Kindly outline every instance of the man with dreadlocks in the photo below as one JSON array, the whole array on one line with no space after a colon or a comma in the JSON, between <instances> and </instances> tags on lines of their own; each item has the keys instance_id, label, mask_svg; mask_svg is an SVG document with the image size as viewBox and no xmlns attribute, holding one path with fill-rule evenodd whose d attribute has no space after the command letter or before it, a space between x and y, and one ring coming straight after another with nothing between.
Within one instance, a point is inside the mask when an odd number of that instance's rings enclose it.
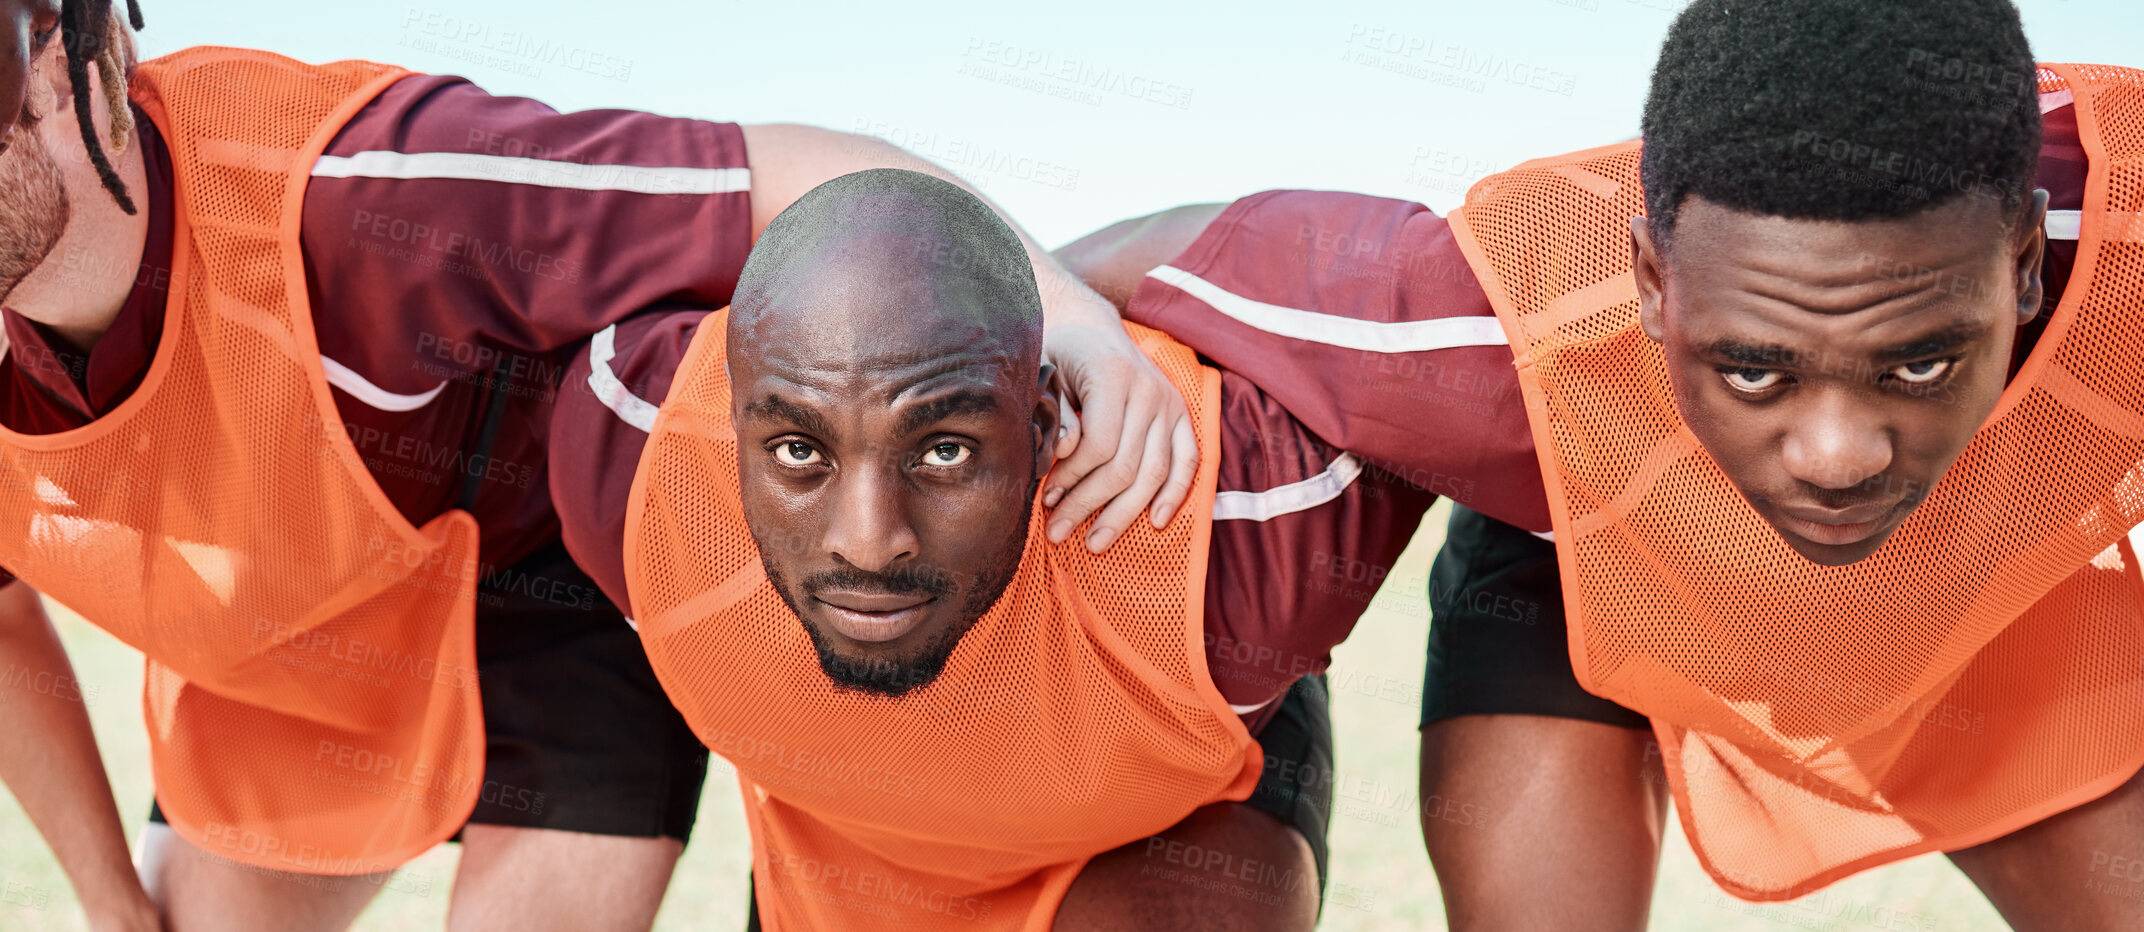
<instances>
[{"instance_id":1,"label":"man with dreadlocks","mask_svg":"<svg viewBox=\"0 0 2144 932\"><path fill-rule=\"evenodd\" d=\"M2106 66L2037 65L2008 0L1696 0L1674 21L1651 82L1642 140L1524 164L1478 183L1448 224L1413 203L1290 191L1124 223L1060 252L1105 294L1132 295L1126 318L1156 324L1222 365L1263 365L1274 394L1317 390L1310 373L1346 366L1389 392L1443 397L1454 411L1497 417L1539 448L1532 514L1458 512L1430 581L1434 617L1423 718L1422 799L1463 799L1509 815L1490 833L1423 812L1423 826L1454 929L1644 927L1669 790L1699 860L1724 889L1756 901L1795 898L1857 871L1923 852L1943 850L2019 929L2144 929L2144 888L2109 868L2144 855L2144 598L2127 532L2144 520L2144 121L2144 71ZM1501 327L1442 333L1443 344L1510 344L1513 354L1478 367L1395 328L1377 351L1335 345L1352 330L1307 315L1358 315L1362 301L1401 322L1440 305ZM1263 331L1284 328L1302 339L1300 353L1274 354ZM1929 917L1892 914L1886 928L1929 927ZM1331 429L1376 437L1383 425L1334 423Z\"/></svg>"},{"instance_id":2,"label":"man with dreadlocks","mask_svg":"<svg viewBox=\"0 0 2144 932\"><path fill-rule=\"evenodd\" d=\"M888 164L935 170L883 143L799 126L744 127L618 111L561 115L533 101L490 97L465 81L361 62L314 66L247 49L192 49L133 67L129 36L105 2L2 0L0 86L12 136L0 160L0 333L0 574L0 638L1 701L0 773L51 844L99 928L254 929L345 928L397 865L453 835L465 844L449 918L456 928L645 929L652 921L695 813L707 755L668 703L625 619L564 554L543 471L550 394L571 348L654 301L727 302L753 237L790 201L831 175ZM1051 321L1047 347L1089 415L1055 439L1076 467L1050 480L1056 522L1089 524L1094 548L1135 522L1151 497L1162 520L1189 491L1195 454L1182 397L1126 336L1113 311L1028 243ZM40 591L145 652L155 799L137 881L82 708L69 699L67 660L36 599Z\"/></svg>"}]
</instances>

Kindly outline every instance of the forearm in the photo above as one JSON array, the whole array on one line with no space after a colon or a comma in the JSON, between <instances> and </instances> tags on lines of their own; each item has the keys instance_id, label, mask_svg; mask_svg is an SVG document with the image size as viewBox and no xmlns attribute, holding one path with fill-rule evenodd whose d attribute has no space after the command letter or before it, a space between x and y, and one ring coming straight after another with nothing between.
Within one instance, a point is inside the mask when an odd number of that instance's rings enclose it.
<instances>
[{"instance_id":1,"label":"forearm","mask_svg":"<svg viewBox=\"0 0 2144 932\"><path fill-rule=\"evenodd\" d=\"M897 168L926 173L958 185L991 206L1019 237L1032 263L1042 301L1047 329L1080 324L1119 326L1116 309L1062 265L998 205L956 175L930 161L877 138L794 124L743 125L752 176L752 234L755 241L774 217L814 187L845 174L877 168Z\"/></svg>"},{"instance_id":2,"label":"forearm","mask_svg":"<svg viewBox=\"0 0 2144 932\"><path fill-rule=\"evenodd\" d=\"M1121 311L1126 307L1149 271L1180 256L1228 205L1221 203L1187 205L1115 223L1062 247L1053 255L1065 268Z\"/></svg>"},{"instance_id":3,"label":"forearm","mask_svg":"<svg viewBox=\"0 0 2144 932\"><path fill-rule=\"evenodd\" d=\"M1170 287L1154 286L1125 318L1160 328L1219 367L1245 377L1314 433L1370 465L1528 530L1547 530L1548 519L1522 393L1500 323L1441 218L1412 202L1333 192L1277 191L1252 195L1207 218L1186 207L1108 228L1060 251L1082 275L1132 282L1163 261L1181 261L1186 276ZM1158 260L1142 242L1165 242L1180 254L1204 237L1207 243L1181 259Z\"/></svg>"},{"instance_id":4,"label":"forearm","mask_svg":"<svg viewBox=\"0 0 2144 932\"><path fill-rule=\"evenodd\" d=\"M12 671L0 685L0 715L8 725L0 731L0 776L47 842L84 903L93 908L128 902L142 895L84 702L82 690L62 646L33 589L24 583L0 587L0 671Z\"/></svg>"}]
</instances>

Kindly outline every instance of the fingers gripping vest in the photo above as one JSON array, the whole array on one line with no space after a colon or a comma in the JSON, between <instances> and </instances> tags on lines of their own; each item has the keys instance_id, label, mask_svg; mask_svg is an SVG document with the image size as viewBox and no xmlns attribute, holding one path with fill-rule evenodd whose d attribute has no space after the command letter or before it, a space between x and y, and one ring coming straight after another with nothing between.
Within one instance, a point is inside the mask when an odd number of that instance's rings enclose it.
<instances>
[{"instance_id":1,"label":"fingers gripping vest","mask_svg":"<svg viewBox=\"0 0 2144 932\"><path fill-rule=\"evenodd\" d=\"M483 749L472 644L476 524L461 511L413 528L377 488L343 429L320 364L298 242L303 192L314 162L351 115L406 72L358 61L313 67L261 52L202 48L141 64L134 80L135 98L168 142L175 174L176 231L171 296L160 346L140 387L116 410L81 429L38 437L0 432L0 565L147 655L145 698L157 795L171 826L200 848L253 865L287 871L341 875L389 869L453 834L477 801Z\"/></svg>"},{"instance_id":2,"label":"fingers gripping vest","mask_svg":"<svg viewBox=\"0 0 2144 932\"><path fill-rule=\"evenodd\" d=\"M1628 221L1643 212L1636 142L1530 163L1478 183L1451 223L1511 339L1551 500L1575 672L1586 689L1651 716L1684 828L1703 864L1722 887L1747 899L1791 899L1861 869L1929 850L1951 850L1989 840L2109 792L2144 765L2144 657L2136 557L2122 538L2144 515L2144 382L2136 377L2144 334L2144 73L2120 68L2047 65L2041 89L2073 91L2090 173L2074 275L2032 357L1939 486L1875 556L1845 567L1820 567L1800 557L1750 508L1678 418L1659 348L1639 330Z\"/></svg>"},{"instance_id":3,"label":"fingers gripping vest","mask_svg":"<svg viewBox=\"0 0 2144 932\"><path fill-rule=\"evenodd\" d=\"M1153 331L1130 327L1142 347L1185 395L1205 454L1185 510L1161 533L1141 520L1103 556L1046 543L1036 514L1020 568L997 604L967 632L937 681L897 700L837 690L823 673L801 623L769 585L742 510L724 359L725 314L702 322L645 447L628 506L625 547L628 586L648 655L668 694L705 744L736 766L745 799L759 909L769 932L845 929L1048 929L1065 890L1090 856L1166 829L1204 803L1246 799L1263 765L1257 747L1209 680L1202 645L1203 588L1217 472L1218 373L1199 366L1190 351Z\"/></svg>"}]
</instances>

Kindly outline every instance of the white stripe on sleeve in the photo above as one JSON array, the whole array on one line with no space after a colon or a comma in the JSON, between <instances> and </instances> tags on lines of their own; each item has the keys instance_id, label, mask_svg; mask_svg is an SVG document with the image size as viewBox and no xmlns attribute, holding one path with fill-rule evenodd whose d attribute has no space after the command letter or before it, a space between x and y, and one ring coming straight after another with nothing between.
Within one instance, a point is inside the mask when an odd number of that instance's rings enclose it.
<instances>
[{"instance_id":1,"label":"white stripe on sleeve","mask_svg":"<svg viewBox=\"0 0 2144 932\"><path fill-rule=\"evenodd\" d=\"M1466 346L1508 345L1501 324L1492 316L1470 316L1413 321L1379 322L1319 313L1255 301L1232 293L1193 274L1164 264L1146 275L1178 289L1238 321L1259 330L1289 338L1358 350L1396 354Z\"/></svg>"},{"instance_id":2,"label":"white stripe on sleeve","mask_svg":"<svg viewBox=\"0 0 2144 932\"><path fill-rule=\"evenodd\" d=\"M588 382L597 399L625 422L645 432L651 432L658 412L658 407L634 395L615 375L609 364L615 357L615 323L597 334L591 340L591 369Z\"/></svg>"},{"instance_id":3,"label":"white stripe on sleeve","mask_svg":"<svg viewBox=\"0 0 2144 932\"><path fill-rule=\"evenodd\" d=\"M1352 454L1342 453L1322 472L1315 476L1260 492L1226 491L1216 494L1212 520L1248 520L1262 522L1281 515L1307 510L1335 499L1361 474L1363 466Z\"/></svg>"},{"instance_id":4,"label":"white stripe on sleeve","mask_svg":"<svg viewBox=\"0 0 2144 932\"><path fill-rule=\"evenodd\" d=\"M341 389L357 400L380 411L409 412L422 407L434 400L448 384L444 381L426 392L415 394L401 394L389 392L375 385L353 370L322 354L320 358L328 384Z\"/></svg>"},{"instance_id":5,"label":"white stripe on sleeve","mask_svg":"<svg viewBox=\"0 0 2144 932\"><path fill-rule=\"evenodd\" d=\"M2077 240L2081 233L2082 210L2047 210L2044 228L2048 238L2056 240Z\"/></svg>"},{"instance_id":6,"label":"white stripe on sleeve","mask_svg":"<svg viewBox=\"0 0 2144 932\"><path fill-rule=\"evenodd\" d=\"M438 152L412 153L372 150L349 156L320 156L312 171L313 177L334 178L450 179L490 181L593 191L611 190L651 194L681 194L704 195L750 191L749 168L657 167L583 163L471 153Z\"/></svg>"},{"instance_id":7,"label":"white stripe on sleeve","mask_svg":"<svg viewBox=\"0 0 2144 932\"><path fill-rule=\"evenodd\" d=\"M2144 212L2120 211L2107 211L2102 214L2101 236L2108 242L2144 242ZM2048 210L2044 227L2048 239L2073 241L2081 239L2083 210Z\"/></svg>"}]
</instances>

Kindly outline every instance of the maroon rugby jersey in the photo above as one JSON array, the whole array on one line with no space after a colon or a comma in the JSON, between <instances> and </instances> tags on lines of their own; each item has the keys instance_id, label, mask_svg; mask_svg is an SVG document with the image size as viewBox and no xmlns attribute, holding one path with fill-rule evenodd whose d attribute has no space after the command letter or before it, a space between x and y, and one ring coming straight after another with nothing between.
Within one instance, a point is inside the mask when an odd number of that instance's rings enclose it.
<instances>
[{"instance_id":1,"label":"maroon rugby jersey","mask_svg":"<svg viewBox=\"0 0 2144 932\"><path fill-rule=\"evenodd\" d=\"M742 131L734 125L616 110L560 114L533 100L492 96L457 76L413 75L392 85L348 122L314 169L304 200L301 238L315 327L338 412L373 475L401 513L419 525L453 506L472 476L486 574L509 565L556 535L556 517L548 500L543 437L556 384L573 348L606 325L658 300L727 303L750 243L749 175ZM51 433L83 426L122 403L146 373L164 326L174 219L172 165L152 124L136 110L146 165L149 232L133 292L105 336L85 355L43 326L1 309L10 348L0 367L0 422L25 433ZM499 431L487 455L475 448L493 373L512 378Z\"/></svg>"},{"instance_id":2,"label":"maroon rugby jersey","mask_svg":"<svg viewBox=\"0 0 2144 932\"><path fill-rule=\"evenodd\" d=\"M1219 479L1203 613L1209 669L1226 700L1260 728L1293 680L1328 667L1331 649L1347 637L1439 493L1502 514L1520 514L1533 499L1507 497L1496 469L1535 468L1508 350L1484 297L1464 274L1417 274L1449 238L1442 220L1417 205L1356 195L1274 191L1238 201L1225 210L1181 257L1147 280L1125 316L1172 333L1177 326L1206 327L1200 313L1238 314L1225 346L1239 355L1221 365ZM656 410L705 310L678 307L637 317L599 336L571 368L554 415L551 480L568 550L615 602L625 606L623 524L631 483ZM1368 245L1318 253L1320 234L1339 230ZM1396 275L1385 262L1397 261L1409 272Z\"/></svg>"}]
</instances>

